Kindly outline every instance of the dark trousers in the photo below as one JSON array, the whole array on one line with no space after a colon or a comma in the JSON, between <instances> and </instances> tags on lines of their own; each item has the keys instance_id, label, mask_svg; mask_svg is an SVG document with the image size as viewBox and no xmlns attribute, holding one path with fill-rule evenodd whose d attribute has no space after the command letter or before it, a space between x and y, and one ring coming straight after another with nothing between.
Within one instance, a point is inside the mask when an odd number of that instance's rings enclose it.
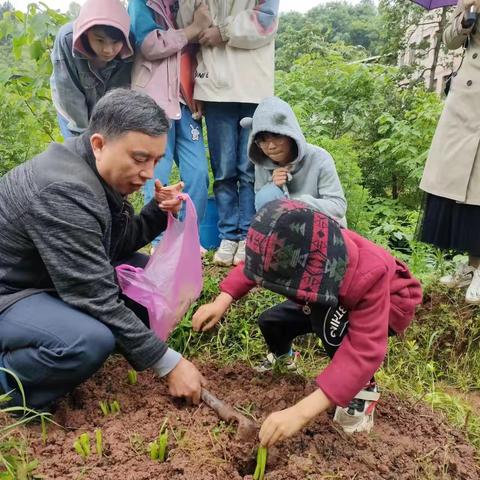
<instances>
[{"instance_id":1,"label":"dark trousers","mask_svg":"<svg viewBox=\"0 0 480 480\"><path fill-rule=\"evenodd\" d=\"M98 320L68 305L55 295L43 292L25 298L17 302L0 314L0 367L15 373L21 382L24 389L28 406L37 409L46 407L95 373L115 348L115 339L109 328ZM22 399L13 376L0 369L0 391L11 392L11 405L22 406ZM148 314L145 308L129 299L122 296L126 304L148 326ZM128 263L135 266L145 266L148 256L140 254L135 255L119 263Z\"/></svg>"},{"instance_id":2,"label":"dark trousers","mask_svg":"<svg viewBox=\"0 0 480 480\"><path fill-rule=\"evenodd\" d=\"M309 333L314 333L320 338L328 356L332 358L348 330L348 311L340 305L336 307L330 307L319 304L315 304L306 308L292 301L288 300L263 312L258 319L260 329L271 352L278 356L289 353L294 338Z\"/></svg>"}]
</instances>

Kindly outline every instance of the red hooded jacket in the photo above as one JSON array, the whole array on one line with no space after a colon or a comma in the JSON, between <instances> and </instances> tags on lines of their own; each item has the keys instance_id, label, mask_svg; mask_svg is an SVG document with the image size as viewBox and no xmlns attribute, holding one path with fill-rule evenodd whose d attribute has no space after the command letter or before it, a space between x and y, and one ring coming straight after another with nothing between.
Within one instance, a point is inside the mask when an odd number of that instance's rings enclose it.
<instances>
[{"instance_id":1,"label":"red hooded jacket","mask_svg":"<svg viewBox=\"0 0 480 480\"><path fill-rule=\"evenodd\" d=\"M341 283L338 298L339 303L349 311L349 325L347 333L329 365L318 375L316 382L328 398L336 405L346 406L373 376L380 366L386 354L389 327L398 334L402 333L413 320L415 309L422 301L422 290L419 281L411 275L406 265L381 247L348 229L342 229L341 232L344 239L348 258L346 272ZM221 290L236 299L240 298L257 284L246 277L243 271L244 264L240 264L229 273L220 286Z\"/></svg>"}]
</instances>

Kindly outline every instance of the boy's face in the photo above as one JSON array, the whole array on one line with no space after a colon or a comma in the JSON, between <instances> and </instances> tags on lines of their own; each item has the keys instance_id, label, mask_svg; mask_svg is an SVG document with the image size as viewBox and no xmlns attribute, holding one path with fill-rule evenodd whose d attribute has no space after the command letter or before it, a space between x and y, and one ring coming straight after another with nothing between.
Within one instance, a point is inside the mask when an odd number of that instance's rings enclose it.
<instances>
[{"instance_id":1,"label":"boy's face","mask_svg":"<svg viewBox=\"0 0 480 480\"><path fill-rule=\"evenodd\" d=\"M105 62L110 62L119 54L123 46L123 41L119 40L114 40L107 35L101 27L93 27L86 32L87 38L91 48L99 59Z\"/></svg>"},{"instance_id":2,"label":"boy's face","mask_svg":"<svg viewBox=\"0 0 480 480\"><path fill-rule=\"evenodd\" d=\"M262 150L262 152L274 162L280 166L284 166L294 160L293 155L293 147L292 143L293 141L290 137L283 135L267 132L262 132L256 135L255 140L256 145Z\"/></svg>"},{"instance_id":3,"label":"boy's face","mask_svg":"<svg viewBox=\"0 0 480 480\"><path fill-rule=\"evenodd\" d=\"M90 138L92 148L96 161L97 170L104 181L121 194L126 195L140 190L147 180L152 179L154 175L154 167L165 154L166 142L166 134L155 137L134 131L130 131L122 135L109 139L98 133L93 134Z\"/></svg>"}]
</instances>

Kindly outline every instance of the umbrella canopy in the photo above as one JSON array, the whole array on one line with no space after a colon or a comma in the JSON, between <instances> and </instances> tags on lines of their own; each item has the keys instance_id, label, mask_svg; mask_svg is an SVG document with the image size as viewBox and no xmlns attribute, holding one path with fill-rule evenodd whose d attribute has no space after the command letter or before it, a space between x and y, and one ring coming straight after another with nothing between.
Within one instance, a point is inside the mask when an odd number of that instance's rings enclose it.
<instances>
[{"instance_id":1,"label":"umbrella canopy","mask_svg":"<svg viewBox=\"0 0 480 480\"><path fill-rule=\"evenodd\" d=\"M427 10L431 10L440 8L445 7L452 6L457 4L457 0L411 0L415 3L421 6Z\"/></svg>"}]
</instances>

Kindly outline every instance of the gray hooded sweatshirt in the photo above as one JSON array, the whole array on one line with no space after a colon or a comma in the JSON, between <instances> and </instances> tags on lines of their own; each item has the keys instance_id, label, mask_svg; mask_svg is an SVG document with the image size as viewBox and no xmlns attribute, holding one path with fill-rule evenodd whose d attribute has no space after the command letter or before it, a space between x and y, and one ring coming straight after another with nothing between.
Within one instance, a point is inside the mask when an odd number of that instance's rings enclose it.
<instances>
[{"instance_id":1,"label":"gray hooded sweatshirt","mask_svg":"<svg viewBox=\"0 0 480 480\"><path fill-rule=\"evenodd\" d=\"M277 97L270 97L263 100L258 106L252 118L245 118L240 122L243 127L252 129L248 146L248 154L250 159L255 165L255 193L267 184L272 182L273 171L280 167L263 153L261 149L254 142L255 136L260 132L269 132L284 135L293 139L297 145L298 155L291 163L289 179L283 188L286 197L302 201L310 205L319 211L337 220L342 226L346 226L345 214L347 205L343 190L339 180L334 161L330 154L324 149L307 143L294 113L290 106L284 101Z\"/></svg>"}]
</instances>

